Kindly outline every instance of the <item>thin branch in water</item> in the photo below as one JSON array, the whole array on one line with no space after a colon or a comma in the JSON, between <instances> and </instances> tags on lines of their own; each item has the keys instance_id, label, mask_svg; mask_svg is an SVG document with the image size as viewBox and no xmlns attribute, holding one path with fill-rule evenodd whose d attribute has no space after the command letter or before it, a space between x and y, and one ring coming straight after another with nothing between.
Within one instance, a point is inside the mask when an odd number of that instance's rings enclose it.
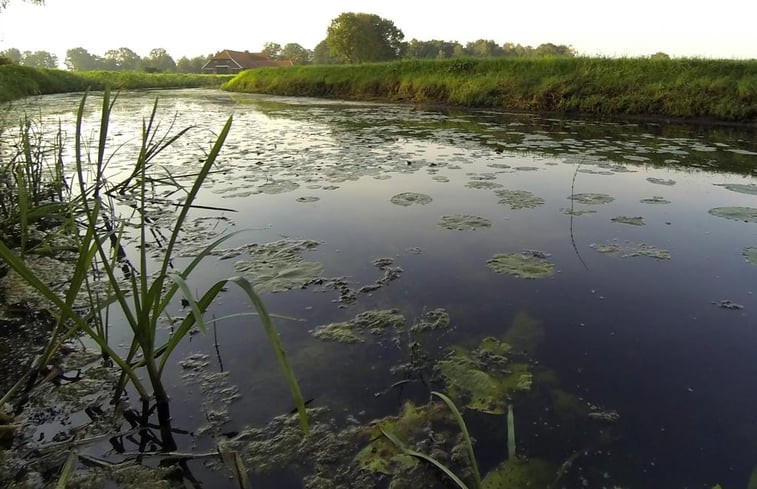
<instances>
[{"instance_id":1,"label":"thin branch in water","mask_svg":"<svg viewBox=\"0 0 757 489\"><path fill-rule=\"evenodd\" d=\"M570 219L570 237L571 241L575 254L586 270L589 270L589 268L581 256L576 244L574 234L574 209L575 199L573 199L576 178L582 163L579 163L576 167L572 180L570 194L571 198Z\"/></svg>"}]
</instances>

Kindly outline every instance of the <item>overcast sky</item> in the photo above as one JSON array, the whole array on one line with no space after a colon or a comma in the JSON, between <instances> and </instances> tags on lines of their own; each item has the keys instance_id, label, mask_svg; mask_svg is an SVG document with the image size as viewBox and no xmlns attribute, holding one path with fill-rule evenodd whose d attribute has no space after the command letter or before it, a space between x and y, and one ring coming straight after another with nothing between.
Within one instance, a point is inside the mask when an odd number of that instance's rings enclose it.
<instances>
[{"instance_id":1,"label":"overcast sky","mask_svg":"<svg viewBox=\"0 0 757 489\"><path fill-rule=\"evenodd\" d=\"M455 40L464 43L482 38L535 46L546 42L571 45L582 55L641 56L663 51L673 56L729 58L757 58L757 0L682 1L676 0L637 0L633 1L593 0L490 1L362 0L259 1L239 0L200 2L181 0L47 0L44 6L31 5L19 0L12 0L6 10L0 13L0 50L14 47L24 51L46 50L55 53L62 64L67 48L82 47L99 56L110 48L127 47L144 56L153 48L164 47L174 58L204 55L224 49L259 51L267 41L283 44L294 42L311 49L324 38L330 21L344 11L374 13L391 20L404 32L405 38Z\"/></svg>"}]
</instances>

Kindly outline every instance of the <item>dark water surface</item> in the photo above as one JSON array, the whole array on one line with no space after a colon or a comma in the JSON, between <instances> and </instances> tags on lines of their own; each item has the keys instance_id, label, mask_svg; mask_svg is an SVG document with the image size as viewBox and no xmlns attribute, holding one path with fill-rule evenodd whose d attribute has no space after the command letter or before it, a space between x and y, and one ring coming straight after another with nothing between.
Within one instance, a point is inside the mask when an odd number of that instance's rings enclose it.
<instances>
[{"instance_id":1,"label":"dark water surface","mask_svg":"<svg viewBox=\"0 0 757 489\"><path fill-rule=\"evenodd\" d=\"M586 450L562 484L567 487L744 488L757 461L757 297L757 265L746 260L745 249L757 246L757 222L726 219L708 212L716 207L757 207L757 153L754 130L568 120L487 112L426 111L409 107L183 90L122 93L112 115L111 149L123 145L111 161L110 172L130 170L142 121L159 95L162 125L197 126L159 161L174 174L189 174L231 113L235 121L217 166L198 203L238 211L197 213L198 225L212 236L224 230L252 229L222 245L229 249L251 243L269 243L285 237L318 241L318 245L297 255L322 265L321 278L342 277L354 291L384 275L372 262L389 256L402 273L371 293L358 293L355 303L339 302L339 293L321 285L262 295L270 311L300 319L277 323L306 398L314 398L312 406L329 407L338 426L396 414L404 401L426 402L429 390L417 381L375 397L406 376L390 368L408 360L407 335L370 337L364 344L323 342L310 334L317 326L350 319L362 311L395 308L411 322L436 307L447 310L452 328L424 335L421 342L432 362L444 358L450 344L476 345L486 336L501 337L519 313L540 321L545 336L528 355L532 364L552 373L553 383L535 383L535 394L515 407L519 454L560 464L577 451ZM218 371L220 359L241 396L228 406L230 419L223 432L261 424L293 407L262 332L247 316L218 323L218 358L213 334L193 336L176 355L177 360L193 353L207 354L208 369ZM209 405L201 388L181 379L186 370L177 364L169 374L175 424L193 432L206 420ZM483 473L505 459L505 416L467 412ZM544 402L550 385L618 417L616 421L557 426ZM497 253L517 253L536 250L556 267L553 276L532 280L491 272L486 263ZM51 122L61 119L69 135L78 95L56 95L28 101L30 111ZM234 266L244 255L226 260L208 258L190 283L199 292L218 279L240 273ZM487 218L491 227L474 230L449 230L438 225L441 217L460 214ZM527 191L544 200L541 206L512 209L495 192L502 189ZM212 310L218 317L250 310L241 294L230 289ZM669 252L669 257L615 256L597 251L606 243L619 245L627 255L641 244ZM430 195L431 203L399 206L389 200L404 191ZM568 196L589 193L609 195L612 202L591 205ZM98 104L93 101L86 117L89 132L97 126ZM620 216L643 218L643 227L611 221ZM186 444L212 448L211 436L199 436ZM258 481L258 487L285 487L276 477ZM498 188L470 188L470 182L490 182ZM435 378L431 387L444 391L444 383ZM210 488L220 476L207 472ZM643 203L655 197L669 203Z\"/></svg>"}]
</instances>

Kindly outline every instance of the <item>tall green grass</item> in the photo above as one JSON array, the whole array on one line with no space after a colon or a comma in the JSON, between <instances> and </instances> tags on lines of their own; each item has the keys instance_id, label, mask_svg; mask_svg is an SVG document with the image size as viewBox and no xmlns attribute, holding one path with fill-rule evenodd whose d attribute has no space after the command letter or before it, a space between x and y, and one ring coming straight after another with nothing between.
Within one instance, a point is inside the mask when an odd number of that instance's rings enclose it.
<instances>
[{"instance_id":1,"label":"tall green grass","mask_svg":"<svg viewBox=\"0 0 757 489\"><path fill-rule=\"evenodd\" d=\"M15 64L0 65L0 102L6 102L28 96L57 93L80 92L87 90L103 90L107 87L114 89L177 88L217 87L230 79L231 75L178 74L168 73L149 73L134 71L111 72L107 71L73 72L26 67Z\"/></svg>"},{"instance_id":2,"label":"tall green grass","mask_svg":"<svg viewBox=\"0 0 757 489\"><path fill-rule=\"evenodd\" d=\"M417 60L358 65L302 66L284 69L270 68L250 70L241 73L223 86L225 90L233 91L365 100L376 100L489 108L518 111L619 115L701 118L752 122L757 120L757 61L691 59L597 58L581 57L575 58L524 58Z\"/></svg>"},{"instance_id":3,"label":"tall green grass","mask_svg":"<svg viewBox=\"0 0 757 489\"><path fill-rule=\"evenodd\" d=\"M221 236L196 255L183 269L175 269L175 250L182 230L202 186L222 148L232 124L230 117L198 171L192 175L189 184L181 183L179 177L169 175L169 179L184 196L176 217L161 248L160 258L153 261L146 256L150 245L151 189L166 178L153 177L152 160L185 133L188 129L172 134L160 131L157 119L157 100L150 116L143 122L140 149L135 159L134 171L121 183L112 185L106 177L108 129L114 101L107 89L104 93L98 141L93 145L96 154L83 154L86 143L82 129L86 95L82 98L77 117L73 156L78 192L69 196L68 225L79 224L72 234L77 250L67 290L62 293L52 290L41 277L27 266L22 254L13 250L13 245L0 236L0 259L54 306L49 310L56 320L49 339L24 378L20 379L0 400L0 407L33 382L36 375L49 362L65 341L80 334L86 335L101 349L103 356L118 365L123 373L121 381L114 389L114 401L120 396L127 382L133 385L143 403L143 413L149 413L152 400L157 413L164 451L174 450L168 394L163 384L162 376L171 354L194 326L204 331L204 315L217 295L229 284L238 285L249 299L271 346L293 397L304 433L309 432L304 401L277 334L271 317L250 283L242 277L232 277L216 282L197 299L191 292L187 282L191 273L213 249L233 234ZM110 306L117 306L132 334L131 346L121 354L109 344L103 311ZM191 310L165 340L160 333L159 321L180 298L187 302ZM134 245L138 255L131 260L125 253L128 226L138 229ZM89 288L93 268L106 279L107 286L104 295ZM74 304L83 294L90 299L87 308L81 308ZM28 209L20 208L18 217L19 221L28 221ZM119 213L119 200L129 212L125 215ZM18 193L26 195L28 190L19 188Z\"/></svg>"}]
</instances>

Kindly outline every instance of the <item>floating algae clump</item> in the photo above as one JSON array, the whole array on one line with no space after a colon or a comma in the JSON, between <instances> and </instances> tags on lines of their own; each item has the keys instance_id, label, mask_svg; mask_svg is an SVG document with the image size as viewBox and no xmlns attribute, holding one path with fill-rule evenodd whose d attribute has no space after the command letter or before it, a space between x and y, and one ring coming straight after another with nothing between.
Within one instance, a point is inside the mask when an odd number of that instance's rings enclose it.
<instances>
[{"instance_id":1,"label":"floating algae clump","mask_svg":"<svg viewBox=\"0 0 757 489\"><path fill-rule=\"evenodd\" d=\"M532 279L544 278L554 274L554 264L548 261L545 254L539 252L525 251L524 252L507 254L502 253L494 255L491 259L487 261L487 267L496 273L512 275L519 278Z\"/></svg>"},{"instance_id":2,"label":"floating algae clump","mask_svg":"<svg viewBox=\"0 0 757 489\"><path fill-rule=\"evenodd\" d=\"M638 244L630 242L619 243L617 242L609 242L600 244L594 243L589 246L601 253L622 258L641 256L646 256L661 260L667 260L671 259L671 255L669 251L656 248L656 247L642 243Z\"/></svg>"},{"instance_id":3,"label":"floating algae clump","mask_svg":"<svg viewBox=\"0 0 757 489\"><path fill-rule=\"evenodd\" d=\"M407 207L413 205L424 205L428 204L432 202L432 198L425 194L410 192L405 192L394 195L395 196L391 197L390 202L396 205L403 206Z\"/></svg>"},{"instance_id":4,"label":"floating algae clump","mask_svg":"<svg viewBox=\"0 0 757 489\"><path fill-rule=\"evenodd\" d=\"M320 276L322 272L322 264L315 262L305 261L298 253L319 245L316 241L283 239L275 242L263 244L253 244L242 248L251 255L251 260L240 260L233 265L237 271L245 273L251 280L258 292L280 292L294 288L303 287Z\"/></svg>"},{"instance_id":5,"label":"floating algae clump","mask_svg":"<svg viewBox=\"0 0 757 489\"><path fill-rule=\"evenodd\" d=\"M264 184L258 187L259 191L266 194L278 194L293 191L300 187L298 183L288 180L281 180L279 181L272 181Z\"/></svg>"},{"instance_id":6,"label":"floating algae clump","mask_svg":"<svg viewBox=\"0 0 757 489\"><path fill-rule=\"evenodd\" d=\"M455 348L452 353L444 359L436 363L435 370L444 381L446 390L455 401L471 409L492 414L502 414L506 412L509 396L518 391L527 391L531 389L533 378L527 363L513 363L505 356L511 349L509 344L492 338L487 338L473 351L460 347Z\"/></svg>"},{"instance_id":7,"label":"floating algae clump","mask_svg":"<svg viewBox=\"0 0 757 489\"><path fill-rule=\"evenodd\" d=\"M614 198L608 195L599 193L580 193L574 194L568 197L569 199L582 204L592 205L596 205L609 203L615 200Z\"/></svg>"},{"instance_id":8,"label":"floating algae clump","mask_svg":"<svg viewBox=\"0 0 757 489\"><path fill-rule=\"evenodd\" d=\"M443 329L447 328L451 322L448 314L444 308L438 308L433 310L426 312L421 319L411 327L411 332L422 332Z\"/></svg>"},{"instance_id":9,"label":"floating algae clump","mask_svg":"<svg viewBox=\"0 0 757 489\"><path fill-rule=\"evenodd\" d=\"M477 230L491 227L491 223L488 219L481 217L469 215L451 215L449 216L443 216L438 224L446 229L453 230Z\"/></svg>"},{"instance_id":10,"label":"floating algae clump","mask_svg":"<svg viewBox=\"0 0 757 489\"><path fill-rule=\"evenodd\" d=\"M757 247L748 247L743 250L743 254L745 257L747 262L752 264L753 265L757 265Z\"/></svg>"},{"instance_id":11,"label":"floating algae clump","mask_svg":"<svg viewBox=\"0 0 757 489\"><path fill-rule=\"evenodd\" d=\"M303 196L303 197L296 198L297 202L304 203L311 203L316 202L320 200L320 198L315 196Z\"/></svg>"},{"instance_id":12,"label":"floating algae clump","mask_svg":"<svg viewBox=\"0 0 757 489\"><path fill-rule=\"evenodd\" d=\"M488 190L500 188L504 185L495 182L483 180L472 180L465 184L466 187L476 189Z\"/></svg>"},{"instance_id":13,"label":"floating algae clump","mask_svg":"<svg viewBox=\"0 0 757 489\"><path fill-rule=\"evenodd\" d=\"M753 184L714 184L717 186L723 187L731 191L746 194L753 195L757 195L757 185Z\"/></svg>"},{"instance_id":14,"label":"floating algae clump","mask_svg":"<svg viewBox=\"0 0 757 489\"><path fill-rule=\"evenodd\" d=\"M671 179L663 179L652 177L650 177L646 179L646 180L651 183L655 184L668 186L672 186L676 184L676 181L675 181Z\"/></svg>"},{"instance_id":15,"label":"floating algae clump","mask_svg":"<svg viewBox=\"0 0 757 489\"><path fill-rule=\"evenodd\" d=\"M425 406L417 407L411 402L406 402L399 416L383 418L371 424L362 434L369 443L355 456L355 460L361 469L388 475L398 474L416 466L419 462L416 458L402 453L397 447L382 435L382 430L390 433L405 443L412 446L417 442L429 438L429 429L432 421L449 418L444 406L440 403L429 404Z\"/></svg>"},{"instance_id":16,"label":"floating algae clump","mask_svg":"<svg viewBox=\"0 0 757 489\"><path fill-rule=\"evenodd\" d=\"M363 337L356 332L353 323L349 322L338 322L320 326L319 326L313 331L313 335L319 339L326 341L338 342L347 344L354 343L364 342Z\"/></svg>"},{"instance_id":17,"label":"floating algae clump","mask_svg":"<svg viewBox=\"0 0 757 489\"><path fill-rule=\"evenodd\" d=\"M345 322L340 322L319 326L313 330L312 334L317 338L326 341L331 341L345 343L352 343L365 342L366 338L369 334L376 336L382 335L386 330L395 331L401 329L405 324L405 318L395 310L370 310L359 314L349 321Z\"/></svg>"},{"instance_id":18,"label":"floating algae clump","mask_svg":"<svg viewBox=\"0 0 757 489\"><path fill-rule=\"evenodd\" d=\"M528 208L533 208L544 204L544 200L540 197L536 196L530 192L521 190L499 190L494 193L499 197L500 197L499 204L508 205L513 210Z\"/></svg>"},{"instance_id":19,"label":"floating algae clump","mask_svg":"<svg viewBox=\"0 0 757 489\"><path fill-rule=\"evenodd\" d=\"M718 208L714 208L709 211L710 214L715 216L737 221L757 223L757 208L745 207L720 207Z\"/></svg>"},{"instance_id":20,"label":"floating algae clump","mask_svg":"<svg viewBox=\"0 0 757 489\"><path fill-rule=\"evenodd\" d=\"M546 461L534 458L522 459L508 460L502 463L486 475L482 482L482 489L548 488L554 482L557 471L557 467Z\"/></svg>"},{"instance_id":21,"label":"floating algae clump","mask_svg":"<svg viewBox=\"0 0 757 489\"><path fill-rule=\"evenodd\" d=\"M596 211L594 210L581 210L565 208L566 209L562 209L563 214L573 216L583 216L581 215L596 213Z\"/></svg>"},{"instance_id":22,"label":"floating algae clump","mask_svg":"<svg viewBox=\"0 0 757 489\"><path fill-rule=\"evenodd\" d=\"M641 199L639 203L650 204L668 204L672 203L668 200L667 200L660 196L654 196L650 198Z\"/></svg>"},{"instance_id":23,"label":"floating algae clump","mask_svg":"<svg viewBox=\"0 0 757 489\"><path fill-rule=\"evenodd\" d=\"M645 224L643 217L639 216L635 217L620 216L610 219L614 222L632 225L637 226L644 226Z\"/></svg>"}]
</instances>

